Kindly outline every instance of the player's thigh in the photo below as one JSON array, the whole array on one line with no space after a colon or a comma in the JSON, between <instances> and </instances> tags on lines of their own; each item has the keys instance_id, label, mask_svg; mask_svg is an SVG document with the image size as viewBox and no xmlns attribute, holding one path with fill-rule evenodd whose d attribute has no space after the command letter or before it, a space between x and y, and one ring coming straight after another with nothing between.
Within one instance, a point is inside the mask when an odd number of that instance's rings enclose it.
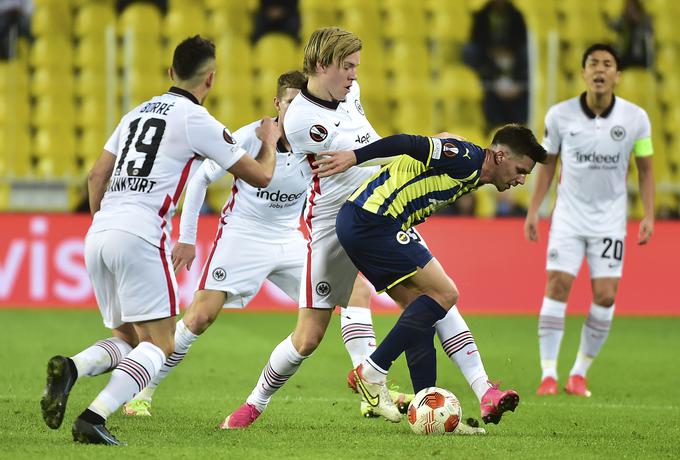
<instances>
[{"instance_id":1,"label":"player's thigh","mask_svg":"<svg viewBox=\"0 0 680 460\"><path fill-rule=\"evenodd\" d=\"M211 257L206 261L199 283L198 290L206 290L221 291L226 293L226 299L224 305L233 308L243 308L253 298L260 288L263 282L276 265L276 258L271 256L275 245L268 243L244 237L238 233L225 231L215 242Z\"/></svg>"},{"instance_id":2,"label":"player's thigh","mask_svg":"<svg viewBox=\"0 0 680 460\"><path fill-rule=\"evenodd\" d=\"M586 253L586 238L583 236L563 233L551 232L549 236L547 252L546 267L547 271L565 272L575 277L578 273L584 257Z\"/></svg>"},{"instance_id":3,"label":"player's thigh","mask_svg":"<svg viewBox=\"0 0 680 460\"><path fill-rule=\"evenodd\" d=\"M432 298L447 310L458 301L458 291L456 286L452 279L448 276L441 265L436 258L432 258L424 267L418 268L415 274L405 279L398 284L403 289L394 289L396 286L389 291L390 295L399 296L395 300L402 305L408 305L420 295L426 295Z\"/></svg>"},{"instance_id":4,"label":"player's thigh","mask_svg":"<svg viewBox=\"0 0 680 460\"><path fill-rule=\"evenodd\" d=\"M276 245L275 252L271 256L276 258L276 263L272 270L266 278L280 289L294 301L299 301L299 294L305 260L307 253L307 241L300 236L291 239L290 241Z\"/></svg>"},{"instance_id":5,"label":"player's thigh","mask_svg":"<svg viewBox=\"0 0 680 460\"><path fill-rule=\"evenodd\" d=\"M107 267L115 275L116 287L121 307L121 319L125 322L132 323L156 320L177 315L179 311L178 289L169 252L153 245L135 235L122 231L110 230L102 233L107 233L108 244L102 248L102 258Z\"/></svg>"},{"instance_id":6,"label":"player's thigh","mask_svg":"<svg viewBox=\"0 0 680 460\"><path fill-rule=\"evenodd\" d=\"M103 248L109 243L108 232L88 233L85 239L84 252L84 258L85 264L105 327L112 329L121 327L125 324L121 318L121 308L115 275L107 266L103 259L102 252Z\"/></svg>"},{"instance_id":7,"label":"player's thigh","mask_svg":"<svg viewBox=\"0 0 680 460\"><path fill-rule=\"evenodd\" d=\"M625 235L620 234L607 237L592 237L587 239L587 247L586 251L590 274L592 279L601 278L620 278L623 270L624 252L625 248L624 239Z\"/></svg>"},{"instance_id":8,"label":"player's thigh","mask_svg":"<svg viewBox=\"0 0 680 460\"><path fill-rule=\"evenodd\" d=\"M347 306L358 271L338 240L334 226L319 227L312 229L300 285L300 295L299 304L300 308L316 308L333 309L336 305Z\"/></svg>"},{"instance_id":9,"label":"player's thigh","mask_svg":"<svg viewBox=\"0 0 680 460\"><path fill-rule=\"evenodd\" d=\"M348 255L359 270L375 288L377 292L382 292L390 289L417 273L419 269L423 269L434 257L422 242L422 238L411 229L404 231L398 221L390 217L376 215L360 208L350 203L345 203L338 214L337 228L338 236Z\"/></svg>"}]
</instances>

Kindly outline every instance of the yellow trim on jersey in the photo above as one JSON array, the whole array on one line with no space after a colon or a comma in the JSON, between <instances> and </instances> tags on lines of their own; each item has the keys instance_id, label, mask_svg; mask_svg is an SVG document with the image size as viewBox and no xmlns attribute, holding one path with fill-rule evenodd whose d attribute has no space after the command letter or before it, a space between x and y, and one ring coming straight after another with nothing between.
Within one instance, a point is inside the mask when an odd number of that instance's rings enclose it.
<instances>
[{"instance_id":1,"label":"yellow trim on jersey","mask_svg":"<svg viewBox=\"0 0 680 460\"><path fill-rule=\"evenodd\" d=\"M400 221L404 230L423 221L438 209L452 203L460 196L476 188L479 180L479 170L475 170L464 178L454 178L443 172L438 172L419 161L407 156L401 156L399 159L382 168L357 189L348 199L367 211L379 215L388 215Z\"/></svg>"},{"instance_id":2,"label":"yellow trim on jersey","mask_svg":"<svg viewBox=\"0 0 680 460\"><path fill-rule=\"evenodd\" d=\"M652 140L650 136L645 138L639 139L634 143L633 150L635 157L645 157L653 155L653 151Z\"/></svg>"},{"instance_id":3,"label":"yellow trim on jersey","mask_svg":"<svg viewBox=\"0 0 680 460\"><path fill-rule=\"evenodd\" d=\"M376 291L376 294L380 294L384 292L398 284L407 279L411 277L417 273L417 269L412 272L408 274L403 276L397 280L389 284L385 289L378 291Z\"/></svg>"}]
</instances>

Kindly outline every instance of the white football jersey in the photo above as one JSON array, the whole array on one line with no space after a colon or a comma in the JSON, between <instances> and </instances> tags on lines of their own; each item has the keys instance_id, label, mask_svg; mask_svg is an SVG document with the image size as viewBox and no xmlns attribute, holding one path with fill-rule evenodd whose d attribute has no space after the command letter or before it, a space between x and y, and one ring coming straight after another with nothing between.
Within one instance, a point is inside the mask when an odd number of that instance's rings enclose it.
<instances>
[{"instance_id":1,"label":"white football jersey","mask_svg":"<svg viewBox=\"0 0 680 460\"><path fill-rule=\"evenodd\" d=\"M221 212L220 225L228 224L227 231L240 231L250 239L262 239L268 242L283 242L300 237L298 229L308 181L302 175L300 163L296 161L291 152L286 152L280 141L277 145L275 170L270 184L265 188L254 187L236 177L232 186L232 191ZM201 166L188 185L180 223L180 242L195 244L199 210L203 201L207 186L227 173L222 167L212 160L207 160ZM263 143L257 138L255 131L262 121L258 120L242 127L234 132L234 138L251 156L256 157Z\"/></svg>"},{"instance_id":2,"label":"white football jersey","mask_svg":"<svg viewBox=\"0 0 680 460\"><path fill-rule=\"evenodd\" d=\"M586 236L605 236L613 234L625 234L627 211L627 172L632 151L637 156L647 156L652 154L650 122L646 112L638 106L619 97L614 97L612 105L598 117L587 107L584 94L559 103L549 109L545 119L545 135L542 144L549 154L559 154L562 166L557 191L557 200L552 219L551 230Z\"/></svg>"},{"instance_id":3,"label":"white football jersey","mask_svg":"<svg viewBox=\"0 0 680 460\"><path fill-rule=\"evenodd\" d=\"M286 136L308 182L306 217L308 224L325 225L334 226L338 210L350 194L376 171L379 167L353 167L342 173L326 178L320 178L312 173L311 163L316 160L316 154L325 151L354 150L378 140L379 136L366 117L360 101L360 88L355 80L344 102L330 102L319 99L310 94L305 87L292 101L285 116L284 125Z\"/></svg>"},{"instance_id":4,"label":"white football jersey","mask_svg":"<svg viewBox=\"0 0 680 460\"><path fill-rule=\"evenodd\" d=\"M141 104L123 117L104 148L116 156L115 167L102 201L100 210L96 213L89 231L93 232L116 229L132 233L159 247L166 247L170 237L172 216L193 166L206 157L213 159L224 169L230 168L246 152L233 139L226 127L210 115L192 94L174 86L166 93Z\"/></svg>"}]
</instances>

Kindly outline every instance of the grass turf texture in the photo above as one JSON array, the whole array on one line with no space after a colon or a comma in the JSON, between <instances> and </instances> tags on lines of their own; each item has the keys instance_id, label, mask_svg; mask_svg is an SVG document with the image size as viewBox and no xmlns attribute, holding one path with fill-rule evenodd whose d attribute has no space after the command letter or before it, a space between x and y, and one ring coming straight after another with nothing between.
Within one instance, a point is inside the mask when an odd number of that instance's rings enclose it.
<instances>
[{"instance_id":1,"label":"grass turf texture","mask_svg":"<svg viewBox=\"0 0 680 460\"><path fill-rule=\"evenodd\" d=\"M107 334L96 311L32 311L0 310L3 338L0 350L0 458L121 458L242 458L521 458L677 458L680 454L680 408L677 397L680 318L616 318L609 341L588 375L593 398L581 399L561 394L555 397L535 397L539 376L535 317L467 317L468 323L476 337L490 376L518 390L522 399L516 412L505 415L499 426L489 425L487 437L430 437L413 435L405 419L399 424L359 417L359 399L346 388L345 377L351 366L339 335L339 318L334 316L323 344L273 400L268 409L250 430L220 431L216 426L247 397L273 347L293 329L296 316L284 313L226 312L194 345L187 358L156 391L151 418L128 418L116 412L107 423L112 432L130 445L123 448L77 445L71 441L70 429L74 419L107 383L108 375L81 379L72 391L64 423L59 430L49 430L40 418L39 401L44 384L46 361L54 354L73 355ZM477 401L457 369L439 349L438 385L456 393L463 405L463 416L480 417ZM582 318L568 318L559 370L563 386L577 349ZM401 357L392 368L391 377L405 388L410 388L407 369ZM376 333L382 338L396 317L379 315L374 318Z\"/></svg>"}]
</instances>

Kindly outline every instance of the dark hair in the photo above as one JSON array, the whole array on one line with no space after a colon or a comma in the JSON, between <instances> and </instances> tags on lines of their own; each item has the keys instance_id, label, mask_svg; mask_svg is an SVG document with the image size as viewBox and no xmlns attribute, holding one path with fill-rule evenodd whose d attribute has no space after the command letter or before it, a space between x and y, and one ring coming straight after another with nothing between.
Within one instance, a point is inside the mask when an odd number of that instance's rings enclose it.
<instances>
[{"instance_id":1,"label":"dark hair","mask_svg":"<svg viewBox=\"0 0 680 460\"><path fill-rule=\"evenodd\" d=\"M527 155L536 162L545 163L547 158L546 150L539 144L533 133L529 128L516 124L507 124L498 130L494 135L492 141L492 145L507 145L515 154L522 155Z\"/></svg>"},{"instance_id":2,"label":"dark hair","mask_svg":"<svg viewBox=\"0 0 680 460\"><path fill-rule=\"evenodd\" d=\"M277 83L277 97L279 98L283 97L285 90L289 88L294 89L299 89L301 90L307 81L307 77L300 71L295 70L284 73L279 76Z\"/></svg>"},{"instance_id":3,"label":"dark hair","mask_svg":"<svg viewBox=\"0 0 680 460\"><path fill-rule=\"evenodd\" d=\"M212 41L202 38L199 34L184 40L175 48L173 58L172 67L175 73L180 80L188 80L195 76L207 59L215 59L215 46Z\"/></svg>"},{"instance_id":4,"label":"dark hair","mask_svg":"<svg viewBox=\"0 0 680 460\"><path fill-rule=\"evenodd\" d=\"M595 43L587 48L584 53L582 57L582 68L585 69L585 65L588 58L593 52L598 51L605 51L611 54L615 61L617 69L620 69L620 60L618 55L612 45L601 43Z\"/></svg>"}]
</instances>

